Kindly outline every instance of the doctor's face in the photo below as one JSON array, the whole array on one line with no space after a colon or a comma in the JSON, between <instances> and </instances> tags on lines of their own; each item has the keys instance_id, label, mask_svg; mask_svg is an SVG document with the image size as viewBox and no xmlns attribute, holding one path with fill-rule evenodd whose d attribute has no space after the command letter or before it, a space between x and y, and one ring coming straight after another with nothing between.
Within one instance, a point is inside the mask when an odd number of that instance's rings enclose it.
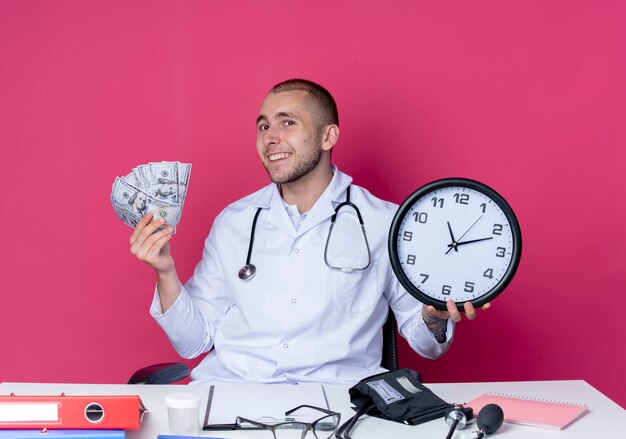
<instances>
[{"instance_id":1,"label":"doctor's face","mask_svg":"<svg viewBox=\"0 0 626 439\"><path fill-rule=\"evenodd\" d=\"M275 93L270 93L262 103L257 120L257 150L264 165L272 181L278 184L285 184L293 182L308 174L317 167L323 157L322 140L322 128L318 128L315 122L313 105L306 91L294 90Z\"/></svg>"}]
</instances>

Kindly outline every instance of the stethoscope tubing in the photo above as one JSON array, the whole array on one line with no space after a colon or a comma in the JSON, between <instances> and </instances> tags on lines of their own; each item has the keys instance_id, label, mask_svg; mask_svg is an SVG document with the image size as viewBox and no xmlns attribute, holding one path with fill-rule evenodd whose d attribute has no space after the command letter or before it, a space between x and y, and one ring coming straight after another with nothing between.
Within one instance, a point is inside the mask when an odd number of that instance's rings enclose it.
<instances>
[{"instance_id":1,"label":"stethoscope tubing","mask_svg":"<svg viewBox=\"0 0 626 439\"><path fill-rule=\"evenodd\" d=\"M250 263L253 246L257 220L262 209L262 208L258 207L253 220L251 231L249 246L246 261L246 265L249 265Z\"/></svg>"},{"instance_id":2,"label":"stethoscope tubing","mask_svg":"<svg viewBox=\"0 0 626 439\"><path fill-rule=\"evenodd\" d=\"M328 258L327 256L330 239L336 218L341 208L345 206L352 207L356 213L361 227L365 242L368 255L368 262L366 266L361 268L355 269L359 271L365 270L371 265L370 250L369 245L365 231L364 224L360 211L357 206L350 201L350 186L348 186L346 192L346 200L338 205L335 209L335 212L331 218L331 223L324 250L324 261L328 268L345 272L351 272L355 270L354 268L338 267L333 266L328 262Z\"/></svg>"},{"instance_id":3,"label":"stethoscope tubing","mask_svg":"<svg viewBox=\"0 0 626 439\"><path fill-rule=\"evenodd\" d=\"M324 262L330 269L344 271L344 272L361 271L367 269L371 263L371 254L362 216L357 206L350 201L350 185L346 190L346 200L338 205L335 209L335 213L332 216L329 231L324 250ZM368 257L368 261L366 266L357 268L345 267L336 267L329 264L327 256L328 247L334 224L340 209L346 206L352 207L356 213L360 224L365 241ZM257 220L262 209L260 206L256 211L252 224L246 263L239 271L238 275L241 280L245 281L251 279L256 273L256 267L251 262L251 258L253 247L256 228Z\"/></svg>"}]
</instances>

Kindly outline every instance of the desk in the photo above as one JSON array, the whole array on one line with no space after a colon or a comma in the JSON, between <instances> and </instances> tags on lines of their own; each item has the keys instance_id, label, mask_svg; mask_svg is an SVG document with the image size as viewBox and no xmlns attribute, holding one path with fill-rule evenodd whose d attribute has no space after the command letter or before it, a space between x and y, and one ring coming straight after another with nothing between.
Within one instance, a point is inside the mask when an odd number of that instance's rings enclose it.
<instances>
[{"instance_id":1,"label":"desk","mask_svg":"<svg viewBox=\"0 0 626 439\"><path fill-rule=\"evenodd\" d=\"M562 431L558 431L508 424L504 424L495 436L503 439L526 438L601 438L620 437L626 429L626 411L584 381L538 381L532 382L472 383L448 384L427 384L435 393L446 401L458 403L468 401L486 392L495 392L586 404L589 410L586 414ZM149 412L144 418L141 430L128 432L127 439L154 439L159 433L168 433L167 416L164 402L166 394L183 391L197 394L203 398L203 406L206 406L209 384L183 386L151 385L63 384L1 383L0 394L61 394L136 394L140 395ZM445 438L448 429L443 420L437 420L416 426L408 426L369 417L361 419L352 434L354 439L386 438ZM342 421L352 416L347 389L349 385L325 385L324 388L331 408L342 413ZM266 431L218 431L203 434L228 438L272 439L271 433ZM453 439L470 439L473 427L455 432ZM307 438L314 439L310 432Z\"/></svg>"}]
</instances>

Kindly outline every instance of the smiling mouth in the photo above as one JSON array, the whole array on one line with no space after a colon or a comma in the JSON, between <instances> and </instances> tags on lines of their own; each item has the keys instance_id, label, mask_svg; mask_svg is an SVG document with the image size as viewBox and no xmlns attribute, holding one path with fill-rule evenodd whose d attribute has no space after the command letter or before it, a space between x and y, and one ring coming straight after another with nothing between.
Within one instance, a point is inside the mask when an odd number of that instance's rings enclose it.
<instances>
[{"instance_id":1,"label":"smiling mouth","mask_svg":"<svg viewBox=\"0 0 626 439\"><path fill-rule=\"evenodd\" d=\"M270 162L288 158L292 154L283 152L281 153L276 153L268 155L268 158Z\"/></svg>"}]
</instances>

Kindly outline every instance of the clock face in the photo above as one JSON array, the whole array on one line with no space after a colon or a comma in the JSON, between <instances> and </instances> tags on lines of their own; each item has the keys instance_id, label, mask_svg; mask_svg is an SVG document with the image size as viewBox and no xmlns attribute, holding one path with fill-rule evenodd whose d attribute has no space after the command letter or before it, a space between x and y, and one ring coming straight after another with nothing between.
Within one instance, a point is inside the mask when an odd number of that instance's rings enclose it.
<instances>
[{"instance_id":1,"label":"clock face","mask_svg":"<svg viewBox=\"0 0 626 439\"><path fill-rule=\"evenodd\" d=\"M509 283L516 271L521 255L521 235L519 225L513 211L503 198L493 190L481 183L472 180L455 178L435 181L417 190L400 207L392 223L389 240L389 250L392 266L401 284L416 298L439 309L446 309L446 302L452 299L462 311L464 302L470 301L476 306L480 306L496 297Z\"/></svg>"}]
</instances>

